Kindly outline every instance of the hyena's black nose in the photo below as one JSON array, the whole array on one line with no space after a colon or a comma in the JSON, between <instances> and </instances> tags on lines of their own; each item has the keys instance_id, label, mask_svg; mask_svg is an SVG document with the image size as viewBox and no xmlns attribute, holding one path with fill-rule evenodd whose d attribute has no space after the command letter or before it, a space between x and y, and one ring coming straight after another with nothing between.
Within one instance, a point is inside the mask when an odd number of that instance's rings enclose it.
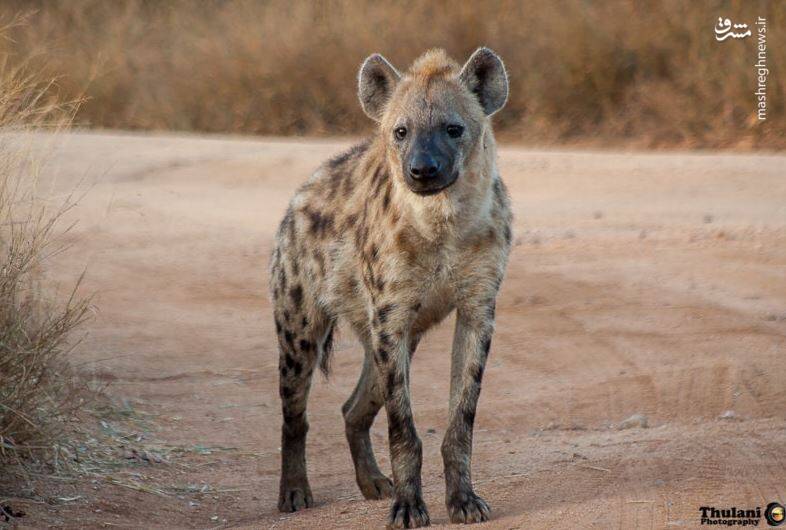
<instances>
[{"instance_id":1,"label":"hyena's black nose","mask_svg":"<svg viewBox=\"0 0 786 530\"><path fill-rule=\"evenodd\" d=\"M425 180L432 179L440 174L440 163L427 153L421 153L414 157L410 164L410 172L413 179L418 180Z\"/></svg>"}]
</instances>

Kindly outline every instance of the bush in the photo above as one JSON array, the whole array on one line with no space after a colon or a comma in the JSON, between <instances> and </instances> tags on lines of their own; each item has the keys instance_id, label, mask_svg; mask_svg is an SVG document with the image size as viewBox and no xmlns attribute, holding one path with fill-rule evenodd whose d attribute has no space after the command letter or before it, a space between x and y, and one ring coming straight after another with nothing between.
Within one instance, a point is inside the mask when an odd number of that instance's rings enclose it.
<instances>
[{"instance_id":1,"label":"bush","mask_svg":"<svg viewBox=\"0 0 786 530\"><path fill-rule=\"evenodd\" d=\"M41 264L60 248L54 235L58 221L73 203L68 199L53 210L35 195L40 155L33 147L30 136L43 129L62 128L71 121L76 105L58 103L51 82L40 83L24 63L12 68L7 61L0 61L0 465L33 457L48 461L57 456L68 422L82 403L81 384L66 359L70 334L87 316L88 303L73 296L60 307L46 300L41 279Z\"/></svg>"}]
</instances>

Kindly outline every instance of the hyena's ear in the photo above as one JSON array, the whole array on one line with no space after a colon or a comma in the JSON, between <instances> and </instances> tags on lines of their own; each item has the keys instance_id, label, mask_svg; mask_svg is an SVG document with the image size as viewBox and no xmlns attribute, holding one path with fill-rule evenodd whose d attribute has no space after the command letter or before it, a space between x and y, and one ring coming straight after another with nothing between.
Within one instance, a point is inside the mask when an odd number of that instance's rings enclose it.
<instances>
[{"instance_id":1,"label":"hyena's ear","mask_svg":"<svg viewBox=\"0 0 786 530\"><path fill-rule=\"evenodd\" d=\"M364 112L375 121L380 121L384 112L385 106L396 85L400 78L399 72L380 54L373 54L366 59L360 69L358 80L358 95Z\"/></svg>"},{"instance_id":2,"label":"hyena's ear","mask_svg":"<svg viewBox=\"0 0 786 530\"><path fill-rule=\"evenodd\" d=\"M477 97L486 115L490 116L502 108L508 98L508 80L504 64L498 55L488 48L482 47L474 52L463 67L459 76L460 81Z\"/></svg>"}]
</instances>

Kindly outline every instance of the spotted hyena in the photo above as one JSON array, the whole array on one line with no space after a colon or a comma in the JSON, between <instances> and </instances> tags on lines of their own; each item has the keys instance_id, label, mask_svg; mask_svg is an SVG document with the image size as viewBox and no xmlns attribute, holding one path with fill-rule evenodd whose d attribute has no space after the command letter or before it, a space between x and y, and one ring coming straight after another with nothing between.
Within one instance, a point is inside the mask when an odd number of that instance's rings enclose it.
<instances>
[{"instance_id":1,"label":"spotted hyena","mask_svg":"<svg viewBox=\"0 0 786 530\"><path fill-rule=\"evenodd\" d=\"M379 124L373 137L325 163L295 195L280 225L272 258L271 285L280 355L280 394L283 408L282 469L278 506L281 511L294 511L313 505L307 477L305 451L307 430L306 407L313 370L318 365L327 374L334 331L339 319L346 321L363 346L365 357L359 382L342 408L347 437L360 490L367 499L394 498L388 522L393 527L416 527L430 524L421 489L422 446L413 421L410 393L410 363L421 336L455 309L457 314L452 353L448 427L442 445L448 510L451 522L480 522L489 518L489 505L473 491L470 468L473 427L482 378L494 327L495 301L505 269L511 241L511 215L508 195L498 172L490 117L507 102L508 84L503 62L490 49L479 48L461 68L441 50L425 52L403 76L379 54L365 60L359 74L359 98L364 112ZM387 413L393 481L379 471L368 432L383 405Z\"/></svg>"}]
</instances>

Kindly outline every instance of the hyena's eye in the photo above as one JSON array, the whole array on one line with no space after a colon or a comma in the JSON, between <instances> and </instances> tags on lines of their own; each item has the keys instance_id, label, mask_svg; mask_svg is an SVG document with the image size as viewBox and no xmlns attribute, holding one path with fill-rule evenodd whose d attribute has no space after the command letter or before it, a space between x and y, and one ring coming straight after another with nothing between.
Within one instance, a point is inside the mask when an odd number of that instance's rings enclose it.
<instances>
[{"instance_id":1,"label":"hyena's eye","mask_svg":"<svg viewBox=\"0 0 786 530\"><path fill-rule=\"evenodd\" d=\"M447 131L448 135L452 138L458 138L463 134L464 128L463 126L459 125L448 125L447 127Z\"/></svg>"},{"instance_id":2,"label":"hyena's eye","mask_svg":"<svg viewBox=\"0 0 786 530\"><path fill-rule=\"evenodd\" d=\"M400 141L404 139L406 137L407 133L407 129L404 127L399 127L394 130L394 132L395 138Z\"/></svg>"}]
</instances>

